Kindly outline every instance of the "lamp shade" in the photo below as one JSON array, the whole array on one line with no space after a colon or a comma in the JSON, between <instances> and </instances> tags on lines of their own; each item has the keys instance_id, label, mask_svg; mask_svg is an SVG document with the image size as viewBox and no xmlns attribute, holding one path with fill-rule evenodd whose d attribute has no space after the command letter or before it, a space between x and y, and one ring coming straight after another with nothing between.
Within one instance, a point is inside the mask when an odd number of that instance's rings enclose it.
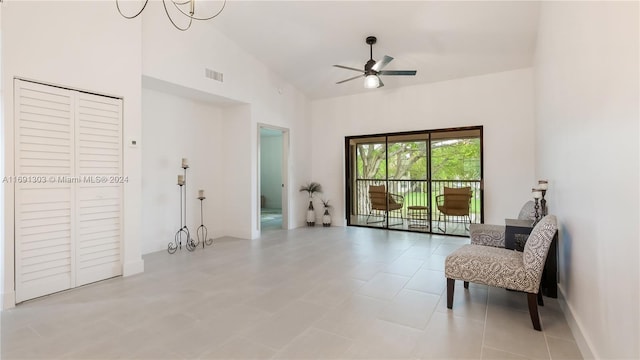
<instances>
[{"instance_id":1,"label":"lamp shade","mask_svg":"<svg viewBox=\"0 0 640 360\"><path fill-rule=\"evenodd\" d=\"M364 84L365 88L371 89L372 88L378 88L380 85L380 80L377 75L374 75L372 74L365 77L365 81Z\"/></svg>"}]
</instances>

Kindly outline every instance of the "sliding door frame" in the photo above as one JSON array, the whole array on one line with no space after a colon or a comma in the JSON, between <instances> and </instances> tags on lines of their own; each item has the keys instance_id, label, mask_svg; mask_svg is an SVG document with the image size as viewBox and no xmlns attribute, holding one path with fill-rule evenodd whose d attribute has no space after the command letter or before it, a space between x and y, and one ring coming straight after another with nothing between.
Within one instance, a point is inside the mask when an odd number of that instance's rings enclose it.
<instances>
[{"instance_id":1,"label":"sliding door frame","mask_svg":"<svg viewBox=\"0 0 640 360\"><path fill-rule=\"evenodd\" d=\"M364 224L356 224L352 223L352 216L355 215L353 206L356 201L355 196L357 196L355 186L355 182L357 178L357 149L349 144L354 140L360 140L370 138L384 138L385 154L386 159L385 164L385 179L381 180L386 184L386 188L389 189L389 168L388 154L389 138L397 136L418 135L424 134L427 140L426 155L427 159L426 172L427 191L429 195L428 202L430 210L429 223L429 227L428 231L413 231L392 226L389 226L389 218L388 213L385 218L386 224L382 229L391 230L417 232L433 234L442 234L438 232L434 232L433 226L434 220L432 215L434 212L431 196L433 190L432 181L432 153L431 148L432 134L448 132L479 131L480 160L480 178L478 187L480 204L480 223L484 223L484 154L483 125L475 126L460 127L436 129L412 131L389 133L368 134L364 135L346 136L344 145L345 163L345 218L347 226L378 228ZM454 236L467 236L456 234L444 234Z\"/></svg>"}]
</instances>

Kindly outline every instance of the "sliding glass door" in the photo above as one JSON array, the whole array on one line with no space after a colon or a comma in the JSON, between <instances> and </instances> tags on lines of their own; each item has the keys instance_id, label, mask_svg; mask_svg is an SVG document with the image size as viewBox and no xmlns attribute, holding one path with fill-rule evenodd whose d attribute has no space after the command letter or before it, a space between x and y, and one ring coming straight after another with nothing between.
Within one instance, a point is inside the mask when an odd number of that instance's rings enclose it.
<instances>
[{"instance_id":1,"label":"sliding glass door","mask_svg":"<svg viewBox=\"0 0 640 360\"><path fill-rule=\"evenodd\" d=\"M348 225L459 235L468 235L468 224L482 221L482 127L454 129L349 137L345 139L346 165L347 221Z\"/></svg>"}]
</instances>

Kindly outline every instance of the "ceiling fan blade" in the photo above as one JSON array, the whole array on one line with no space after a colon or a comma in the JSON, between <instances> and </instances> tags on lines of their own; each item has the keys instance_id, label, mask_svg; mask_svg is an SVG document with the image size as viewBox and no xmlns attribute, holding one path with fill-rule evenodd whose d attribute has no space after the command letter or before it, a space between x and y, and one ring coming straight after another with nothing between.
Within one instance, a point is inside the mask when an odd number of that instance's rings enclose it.
<instances>
[{"instance_id":1,"label":"ceiling fan blade","mask_svg":"<svg viewBox=\"0 0 640 360\"><path fill-rule=\"evenodd\" d=\"M381 71L380 70L379 75L407 75L411 76L416 75L417 71L415 70L387 70L385 71Z\"/></svg>"},{"instance_id":2,"label":"ceiling fan blade","mask_svg":"<svg viewBox=\"0 0 640 360\"><path fill-rule=\"evenodd\" d=\"M395 58L385 55L383 59L378 61L373 65L372 70L377 71L379 71L385 67L390 62Z\"/></svg>"},{"instance_id":3,"label":"ceiling fan blade","mask_svg":"<svg viewBox=\"0 0 640 360\"><path fill-rule=\"evenodd\" d=\"M350 78L337 82L336 84L340 84L346 82L357 79L358 78L364 77L364 73L363 75L360 75Z\"/></svg>"},{"instance_id":4,"label":"ceiling fan blade","mask_svg":"<svg viewBox=\"0 0 640 360\"><path fill-rule=\"evenodd\" d=\"M384 84L380 78L378 76L379 82L379 86L376 88L380 88L384 86Z\"/></svg>"},{"instance_id":5,"label":"ceiling fan blade","mask_svg":"<svg viewBox=\"0 0 640 360\"><path fill-rule=\"evenodd\" d=\"M339 65L334 65L332 66L344 69L351 70L359 72L364 73L364 71L363 69L359 69L345 66Z\"/></svg>"}]
</instances>

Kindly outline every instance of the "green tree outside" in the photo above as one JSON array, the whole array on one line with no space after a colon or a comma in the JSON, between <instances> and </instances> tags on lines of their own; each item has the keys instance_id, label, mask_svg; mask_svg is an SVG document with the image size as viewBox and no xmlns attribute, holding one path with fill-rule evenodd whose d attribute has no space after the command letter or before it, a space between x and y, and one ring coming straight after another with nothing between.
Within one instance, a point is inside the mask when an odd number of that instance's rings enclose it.
<instances>
[{"instance_id":1,"label":"green tree outside","mask_svg":"<svg viewBox=\"0 0 640 360\"><path fill-rule=\"evenodd\" d=\"M401 182L405 186L401 188L390 188L390 192L397 191L405 197L405 210L407 206L427 204L427 186L425 182L427 178L427 146L431 145L431 180L468 181L480 180L480 138L461 138L427 141L389 142L387 147L384 143L365 143L357 145L357 178L369 180L403 180L416 182ZM480 204L473 200L471 213L479 213ZM435 203L435 198L439 190L433 189L431 203ZM398 181L389 185L399 186ZM473 196L480 196L475 192Z\"/></svg>"},{"instance_id":2,"label":"green tree outside","mask_svg":"<svg viewBox=\"0 0 640 360\"><path fill-rule=\"evenodd\" d=\"M426 152L427 140L389 143L387 152L384 143L364 144L357 144L357 178L361 179L392 180L427 180L427 165ZM478 137L468 139L450 139L431 142L431 168L433 180L480 180L480 145ZM388 160L388 176L386 174Z\"/></svg>"}]
</instances>

